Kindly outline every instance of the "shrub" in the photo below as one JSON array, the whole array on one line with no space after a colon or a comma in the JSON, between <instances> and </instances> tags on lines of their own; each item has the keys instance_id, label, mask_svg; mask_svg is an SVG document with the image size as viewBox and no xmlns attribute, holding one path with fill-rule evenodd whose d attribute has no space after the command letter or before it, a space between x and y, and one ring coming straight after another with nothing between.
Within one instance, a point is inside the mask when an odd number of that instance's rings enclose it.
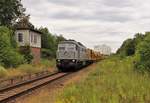
<instances>
[{"instance_id":1,"label":"shrub","mask_svg":"<svg viewBox=\"0 0 150 103\"><path fill-rule=\"evenodd\" d=\"M27 45L25 46L21 48L20 47L20 52L23 56L24 55L25 62L29 64L32 62L33 56L31 53L31 49L29 45Z\"/></svg>"},{"instance_id":2,"label":"shrub","mask_svg":"<svg viewBox=\"0 0 150 103\"><path fill-rule=\"evenodd\" d=\"M138 69L144 71L142 70L146 70L150 72L150 46L149 48L150 44L150 35L147 35L145 39L143 39L145 40L141 42L138 46L138 50L136 54L138 58L136 64L135 62L135 67Z\"/></svg>"},{"instance_id":3,"label":"shrub","mask_svg":"<svg viewBox=\"0 0 150 103\"><path fill-rule=\"evenodd\" d=\"M47 58L48 59L55 58L56 54L57 53L53 50L47 49L42 49L41 53L42 51L42 58Z\"/></svg>"},{"instance_id":4,"label":"shrub","mask_svg":"<svg viewBox=\"0 0 150 103\"><path fill-rule=\"evenodd\" d=\"M120 48L118 49L117 53L120 54L121 57L129 56L134 55L135 51L135 44L133 39L128 39L125 41L124 42Z\"/></svg>"},{"instance_id":5,"label":"shrub","mask_svg":"<svg viewBox=\"0 0 150 103\"><path fill-rule=\"evenodd\" d=\"M1 64L6 67L15 67L20 64L23 63L24 59L23 58L17 51L17 50L14 49L11 44L11 35L12 31L9 29L5 27L0 27L0 64Z\"/></svg>"}]
</instances>

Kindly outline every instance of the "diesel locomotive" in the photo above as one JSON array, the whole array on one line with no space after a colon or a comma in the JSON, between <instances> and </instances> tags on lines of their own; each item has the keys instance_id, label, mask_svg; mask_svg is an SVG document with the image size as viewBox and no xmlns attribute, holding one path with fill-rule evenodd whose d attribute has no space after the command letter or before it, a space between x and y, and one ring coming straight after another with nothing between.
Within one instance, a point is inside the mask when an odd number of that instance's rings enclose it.
<instances>
[{"instance_id":1,"label":"diesel locomotive","mask_svg":"<svg viewBox=\"0 0 150 103\"><path fill-rule=\"evenodd\" d=\"M58 47L56 55L57 56L56 59L56 64L57 68L61 71L69 71L76 70L80 68L88 65L94 62L102 59L102 54L100 52L96 52L91 49L86 48L84 45L79 42L78 42L74 40L67 40L60 42L58 45Z\"/></svg>"}]
</instances>

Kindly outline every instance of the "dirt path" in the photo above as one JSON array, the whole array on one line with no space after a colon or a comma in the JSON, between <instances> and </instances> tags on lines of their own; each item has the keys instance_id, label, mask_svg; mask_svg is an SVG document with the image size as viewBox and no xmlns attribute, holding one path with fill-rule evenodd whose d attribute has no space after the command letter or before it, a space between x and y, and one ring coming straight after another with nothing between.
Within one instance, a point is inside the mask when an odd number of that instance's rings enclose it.
<instances>
[{"instance_id":1,"label":"dirt path","mask_svg":"<svg viewBox=\"0 0 150 103\"><path fill-rule=\"evenodd\" d=\"M40 89L33 91L33 92L21 97L21 98L14 100L14 102L12 103L55 103L56 97L57 94L58 96L58 93L62 92L64 87L69 86L69 84L80 81L81 80L82 80L87 77L90 72L96 69L96 64L94 64L78 72L74 73L68 77L68 76L65 78L61 79L58 81L52 83L46 86L40 88Z\"/></svg>"}]
</instances>

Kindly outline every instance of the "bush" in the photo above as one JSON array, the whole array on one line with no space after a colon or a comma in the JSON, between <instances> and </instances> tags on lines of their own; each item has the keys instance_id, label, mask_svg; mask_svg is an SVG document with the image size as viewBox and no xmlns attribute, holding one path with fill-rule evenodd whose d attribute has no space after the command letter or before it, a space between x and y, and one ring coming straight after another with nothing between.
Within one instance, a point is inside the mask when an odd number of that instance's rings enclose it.
<instances>
[{"instance_id":1,"label":"bush","mask_svg":"<svg viewBox=\"0 0 150 103\"><path fill-rule=\"evenodd\" d=\"M22 56L18 53L14 51L7 51L5 57L3 57L3 62L5 67L16 67L21 64L22 64L24 60L23 56Z\"/></svg>"},{"instance_id":2,"label":"bush","mask_svg":"<svg viewBox=\"0 0 150 103\"><path fill-rule=\"evenodd\" d=\"M20 47L20 52L23 56L24 55L25 62L29 64L32 62L33 56L31 53L31 49L29 45L27 45L25 46L21 48Z\"/></svg>"},{"instance_id":3,"label":"bush","mask_svg":"<svg viewBox=\"0 0 150 103\"><path fill-rule=\"evenodd\" d=\"M44 58L51 59L56 57L56 52L49 49L42 49L41 53L42 51L42 58Z\"/></svg>"},{"instance_id":4,"label":"bush","mask_svg":"<svg viewBox=\"0 0 150 103\"><path fill-rule=\"evenodd\" d=\"M18 51L14 49L11 44L11 35L12 31L9 29L5 27L0 27L0 64L1 64L6 67L15 67L20 64L24 62L24 60L23 56L22 56L17 52Z\"/></svg>"},{"instance_id":5,"label":"bush","mask_svg":"<svg viewBox=\"0 0 150 103\"><path fill-rule=\"evenodd\" d=\"M0 66L0 78L7 76L7 71L4 67Z\"/></svg>"},{"instance_id":6,"label":"bush","mask_svg":"<svg viewBox=\"0 0 150 103\"><path fill-rule=\"evenodd\" d=\"M137 49L139 50L137 51L136 55L138 59L136 61L138 62L135 63L135 67L139 70L143 70L141 71L146 70L150 72L150 35L147 35L144 40L145 41L143 41L139 44Z\"/></svg>"},{"instance_id":7,"label":"bush","mask_svg":"<svg viewBox=\"0 0 150 103\"><path fill-rule=\"evenodd\" d=\"M135 44L133 39L127 39L127 40L123 42L122 46L118 49L117 53L122 57L130 56L134 55L135 51Z\"/></svg>"}]
</instances>

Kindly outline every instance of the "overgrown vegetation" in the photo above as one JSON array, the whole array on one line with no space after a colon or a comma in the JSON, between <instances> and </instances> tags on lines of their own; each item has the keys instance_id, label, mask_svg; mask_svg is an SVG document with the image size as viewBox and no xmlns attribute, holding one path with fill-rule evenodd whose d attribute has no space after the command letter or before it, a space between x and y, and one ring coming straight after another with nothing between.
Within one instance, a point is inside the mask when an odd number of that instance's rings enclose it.
<instances>
[{"instance_id":1,"label":"overgrown vegetation","mask_svg":"<svg viewBox=\"0 0 150 103\"><path fill-rule=\"evenodd\" d=\"M52 60L42 59L40 63L35 65L36 64L22 64L15 68L5 68L1 66L0 67L0 79L4 79L11 78L16 76L20 76L28 74L31 74L47 70L50 72L52 72L56 70L55 67L55 59Z\"/></svg>"},{"instance_id":2,"label":"overgrown vegetation","mask_svg":"<svg viewBox=\"0 0 150 103\"><path fill-rule=\"evenodd\" d=\"M33 56L31 52L31 49L29 45L27 45L23 47L19 47L21 48L19 49L21 54L24 56L25 62L26 63L30 64L32 62L33 58Z\"/></svg>"},{"instance_id":3,"label":"overgrown vegetation","mask_svg":"<svg viewBox=\"0 0 150 103\"><path fill-rule=\"evenodd\" d=\"M9 29L5 27L0 27L0 63L2 66L9 67L16 67L18 65L23 63L24 61L24 60L23 56L18 53L16 49L15 50L11 44L11 37L12 31Z\"/></svg>"},{"instance_id":4,"label":"overgrown vegetation","mask_svg":"<svg viewBox=\"0 0 150 103\"><path fill-rule=\"evenodd\" d=\"M59 36L51 34L47 28L44 28L42 27L38 30L42 32L42 37L41 35L42 39L41 37L42 41L42 57L45 58L52 59L50 58L55 58L56 56L56 52L58 43L64 40L67 40L61 35Z\"/></svg>"},{"instance_id":5,"label":"overgrown vegetation","mask_svg":"<svg viewBox=\"0 0 150 103\"><path fill-rule=\"evenodd\" d=\"M145 70L150 72L150 33L146 33L144 40L139 44L137 48L137 52L136 56L137 58L135 66L138 70L144 71Z\"/></svg>"},{"instance_id":6,"label":"overgrown vegetation","mask_svg":"<svg viewBox=\"0 0 150 103\"><path fill-rule=\"evenodd\" d=\"M134 59L132 57L128 57L124 59L121 59L117 57L112 57L110 58L105 60L101 62L97 65L97 70L90 74L86 79L81 81L77 83L72 84L61 92L58 98L56 103L149 103L150 99L150 93L149 95L150 89L150 80L149 75L145 74L140 74L133 69L134 65L133 64Z\"/></svg>"},{"instance_id":7,"label":"overgrown vegetation","mask_svg":"<svg viewBox=\"0 0 150 103\"><path fill-rule=\"evenodd\" d=\"M145 34L139 34L141 33L136 34L134 38L132 39L127 39L118 50L117 53L119 55L123 58L129 56L134 56L135 60L134 63L134 67L139 70L142 71L150 71L150 45L149 47L150 43L150 32L146 32Z\"/></svg>"},{"instance_id":8,"label":"overgrown vegetation","mask_svg":"<svg viewBox=\"0 0 150 103\"><path fill-rule=\"evenodd\" d=\"M137 46L144 40L145 35L140 33L139 33L135 34L135 35L133 39L128 39L124 41L121 47L117 50L117 54L118 54L122 57L131 56L135 54L137 50Z\"/></svg>"}]
</instances>

